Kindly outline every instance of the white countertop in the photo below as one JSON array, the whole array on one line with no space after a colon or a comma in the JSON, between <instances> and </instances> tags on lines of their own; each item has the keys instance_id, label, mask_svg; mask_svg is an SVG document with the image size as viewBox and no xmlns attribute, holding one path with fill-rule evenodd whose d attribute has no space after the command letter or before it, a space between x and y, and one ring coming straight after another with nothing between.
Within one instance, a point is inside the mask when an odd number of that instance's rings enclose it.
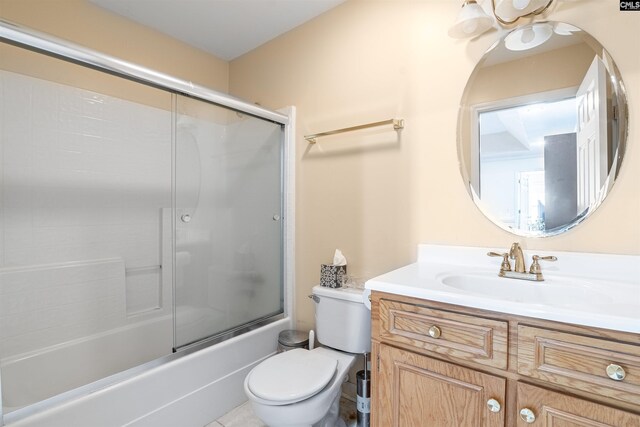
<instances>
[{"instance_id":1,"label":"white countertop","mask_svg":"<svg viewBox=\"0 0 640 427\"><path fill-rule=\"evenodd\" d=\"M525 251L527 268L534 253L540 255L556 255L559 260L554 263L541 263L545 281L539 282L502 278L497 276L502 258L490 258L485 254L489 251L505 251L498 248L484 248L429 245L420 245L418 262L368 280L365 285L367 289L469 307L523 316L640 334L640 256L560 252Z\"/></svg>"}]
</instances>

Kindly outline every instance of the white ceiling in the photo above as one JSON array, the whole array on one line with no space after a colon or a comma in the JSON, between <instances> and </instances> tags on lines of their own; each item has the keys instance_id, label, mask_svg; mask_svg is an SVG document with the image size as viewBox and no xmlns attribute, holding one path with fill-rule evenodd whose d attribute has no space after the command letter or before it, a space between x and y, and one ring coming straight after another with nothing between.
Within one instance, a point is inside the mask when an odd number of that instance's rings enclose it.
<instances>
[{"instance_id":1,"label":"white ceiling","mask_svg":"<svg viewBox=\"0 0 640 427\"><path fill-rule=\"evenodd\" d=\"M90 0L92 3L178 39L186 43L211 53L220 58L229 61L251 50L344 2L346 0Z\"/></svg>"},{"instance_id":2,"label":"white ceiling","mask_svg":"<svg viewBox=\"0 0 640 427\"><path fill-rule=\"evenodd\" d=\"M494 158L511 158L515 156L530 155L542 156L545 136L577 132L577 105L575 96L564 99L555 101L549 100L513 107L503 108L481 113L480 137L482 142L482 156Z\"/></svg>"}]
</instances>

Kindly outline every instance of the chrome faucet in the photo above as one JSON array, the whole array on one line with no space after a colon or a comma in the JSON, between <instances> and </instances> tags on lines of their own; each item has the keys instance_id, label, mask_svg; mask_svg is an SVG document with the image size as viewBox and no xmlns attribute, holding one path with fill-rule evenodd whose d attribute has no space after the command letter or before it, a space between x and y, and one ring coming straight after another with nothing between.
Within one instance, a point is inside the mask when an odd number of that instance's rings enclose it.
<instances>
[{"instance_id":1,"label":"chrome faucet","mask_svg":"<svg viewBox=\"0 0 640 427\"><path fill-rule=\"evenodd\" d=\"M502 257L503 259L498 276L503 277L536 281L544 281L539 260L552 261L556 261L558 257L552 256L546 256L532 255L532 263L528 272L527 273L523 252L518 242L512 243L512 245L508 253L487 252L487 255L494 257ZM509 258L515 261L513 271L511 268Z\"/></svg>"}]
</instances>

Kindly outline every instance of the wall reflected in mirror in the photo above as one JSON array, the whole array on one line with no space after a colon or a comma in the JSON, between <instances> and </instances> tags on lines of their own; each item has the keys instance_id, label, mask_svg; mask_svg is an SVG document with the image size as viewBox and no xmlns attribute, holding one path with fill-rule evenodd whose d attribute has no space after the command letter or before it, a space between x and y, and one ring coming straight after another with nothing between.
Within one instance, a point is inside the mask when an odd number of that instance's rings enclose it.
<instances>
[{"instance_id":1,"label":"wall reflected in mirror","mask_svg":"<svg viewBox=\"0 0 640 427\"><path fill-rule=\"evenodd\" d=\"M462 174L472 197L484 214L500 227L522 236L547 236L561 233L581 222L601 204L615 180L625 148L627 105L620 76L611 58L600 44L584 31L565 23L545 22L517 28L496 43L480 60L468 82L462 100L458 123L458 148Z\"/></svg>"}]
</instances>

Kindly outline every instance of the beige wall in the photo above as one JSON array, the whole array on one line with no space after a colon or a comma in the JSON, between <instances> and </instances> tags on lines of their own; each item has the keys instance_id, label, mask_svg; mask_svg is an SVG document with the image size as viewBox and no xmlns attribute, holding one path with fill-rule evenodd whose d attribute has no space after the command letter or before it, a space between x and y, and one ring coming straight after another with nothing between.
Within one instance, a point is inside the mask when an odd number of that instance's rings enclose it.
<instances>
[{"instance_id":1,"label":"beige wall","mask_svg":"<svg viewBox=\"0 0 640 427\"><path fill-rule=\"evenodd\" d=\"M586 72L594 58L595 53L585 42L511 61L483 67L479 70L474 79L472 88L468 94L467 102L472 105L482 103L560 89L578 87L582 81ZM545 64L544 68L541 64Z\"/></svg>"},{"instance_id":2,"label":"beige wall","mask_svg":"<svg viewBox=\"0 0 640 427\"><path fill-rule=\"evenodd\" d=\"M227 62L203 51L187 45L147 27L142 26L98 7L86 0L0 0L0 18L30 27L110 55L223 92L227 92L229 66Z\"/></svg>"},{"instance_id":3,"label":"beige wall","mask_svg":"<svg viewBox=\"0 0 640 427\"><path fill-rule=\"evenodd\" d=\"M552 18L579 26L595 36L609 51L623 74L630 103L629 145L619 179L603 206L585 222L562 236L539 239L520 239L500 229L487 220L472 203L460 177L456 148L456 125L459 101L474 64L499 35L493 31L474 40L453 40L446 34L459 9L459 2L448 0L394 1L352 0L230 63L230 92L272 108L295 104L298 108L297 139L297 255L296 300L299 328L310 328L313 324L312 306L306 295L318 280L320 263L329 262L335 247L341 248L349 259L349 273L365 279L414 261L417 242L507 248L512 241L520 240L526 249L582 251L640 254L640 148L638 138L640 91L640 56L637 43L640 14L619 12L617 0L585 0L578 2L556 2ZM340 137L320 139L316 146L309 146L301 136L305 134L390 118L403 117L407 123L399 138L388 128Z\"/></svg>"}]
</instances>

